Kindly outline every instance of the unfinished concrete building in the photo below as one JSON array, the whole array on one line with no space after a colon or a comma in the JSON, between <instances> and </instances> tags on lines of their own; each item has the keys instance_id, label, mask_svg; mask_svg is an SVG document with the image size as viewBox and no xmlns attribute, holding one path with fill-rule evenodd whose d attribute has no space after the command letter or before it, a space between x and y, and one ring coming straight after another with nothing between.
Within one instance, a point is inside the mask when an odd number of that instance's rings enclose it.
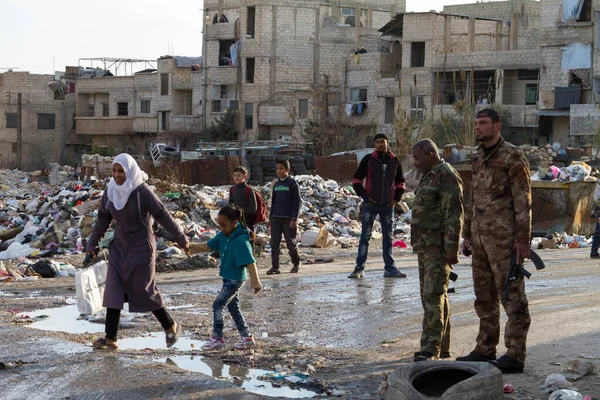
<instances>
[{"instance_id":1,"label":"unfinished concrete building","mask_svg":"<svg viewBox=\"0 0 600 400\"><path fill-rule=\"evenodd\" d=\"M446 6L443 13L415 13L399 14L381 29L382 34L398 39L402 48L402 66L398 78L398 90L390 92L401 110L418 119L438 119L442 116L456 113L456 102L461 101L476 103L486 97L486 102L499 104L509 115L511 126L521 132L521 141L540 145L550 142L558 142L565 146L576 146L590 143L597 131L597 118L596 94L600 86L598 76L592 72L599 58L595 53L594 35L598 35L600 24L600 7L588 0L520 0Z\"/></svg>"},{"instance_id":2,"label":"unfinished concrete building","mask_svg":"<svg viewBox=\"0 0 600 400\"><path fill-rule=\"evenodd\" d=\"M371 129L384 121L383 109L387 103L377 90L380 79L393 77L397 69L392 55L389 41L380 39L377 31L396 14L405 10L405 0L367 1L356 2L352 1L325 3L316 1L246 2L227 0L207 0L204 5L206 12L204 32L205 40L206 81L200 81L207 125L228 110L238 110L238 130L242 139L276 139L289 136L300 138L308 121L331 117L348 110L349 115L345 122ZM359 63L354 63L354 52L361 50ZM229 22L217 22L224 14Z\"/></svg>"},{"instance_id":3,"label":"unfinished concrete building","mask_svg":"<svg viewBox=\"0 0 600 400\"><path fill-rule=\"evenodd\" d=\"M73 130L75 111L75 104L74 83L65 81L61 76L34 74L23 72L11 71L0 74L0 128L0 168L14 168L19 167L19 155L21 168L28 170L44 168L50 163L63 161L67 155L65 150L68 139ZM21 132L19 141L19 127ZM21 105L19 108L19 97Z\"/></svg>"},{"instance_id":4,"label":"unfinished concrete building","mask_svg":"<svg viewBox=\"0 0 600 400\"><path fill-rule=\"evenodd\" d=\"M158 59L151 67L120 76L107 72L112 68L102 69L103 73L93 77L84 72L78 76L76 132L79 137L86 137L91 147L90 151L111 153L128 152L132 154L143 154L152 142L166 142L173 143L177 140L195 140L201 129L198 109L200 100L194 97L192 86L192 69L197 70L200 62L200 58L166 56Z\"/></svg>"}]
</instances>

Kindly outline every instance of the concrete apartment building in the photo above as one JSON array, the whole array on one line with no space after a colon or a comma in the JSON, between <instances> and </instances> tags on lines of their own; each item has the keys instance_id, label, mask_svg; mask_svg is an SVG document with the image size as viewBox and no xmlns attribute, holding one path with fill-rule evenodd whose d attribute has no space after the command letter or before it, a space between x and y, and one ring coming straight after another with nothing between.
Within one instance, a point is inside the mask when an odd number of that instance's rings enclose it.
<instances>
[{"instance_id":1,"label":"concrete apartment building","mask_svg":"<svg viewBox=\"0 0 600 400\"><path fill-rule=\"evenodd\" d=\"M450 6L444 7L443 13L411 13L395 16L396 25L388 24L382 31L401 40L403 54L399 90L392 94L402 109L420 118L429 117L435 120L444 115L455 113L454 103L460 91L461 100L475 102L479 96L486 94L511 115L511 125L521 129L527 142L539 144L558 142L565 146L579 146L592 141L597 129L598 113L596 103L600 74L594 74L598 60L593 43L600 43L595 37L600 26L600 6L590 1L548 0L537 1L515 0ZM569 13L569 6L574 3L579 12Z\"/></svg>"},{"instance_id":2,"label":"concrete apartment building","mask_svg":"<svg viewBox=\"0 0 600 400\"><path fill-rule=\"evenodd\" d=\"M27 72L10 71L0 74L0 168L14 168L18 167L19 146L18 141L19 109L18 100L20 94L21 102L20 124L21 128L21 167L25 169L35 169L44 167L51 162L56 162L67 156L66 144L73 131L75 108L75 95L71 93L72 86L52 75L31 74ZM52 82L52 89L48 86Z\"/></svg>"},{"instance_id":3,"label":"concrete apartment building","mask_svg":"<svg viewBox=\"0 0 600 400\"><path fill-rule=\"evenodd\" d=\"M194 101L192 75L198 73L192 70L191 65L199 63L199 58L165 56L156 60L156 68L149 68L124 76L101 76L93 77L77 76L77 104L76 132L78 137L85 137L94 152L104 150L114 153L126 151L135 154L143 154L152 142L173 142L177 140L195 140L201 130L198 98Z\"/></svg>"},{"instance_id":4,"label":"concrete apartment building","mask_svg":"<svg viewBox=\"0 0 600 400\"><path fill-rule=\"evenodd\" d=\"M207 0L204 5L206 14L205 27L206 88L201 93L206 106L207 126L226 110L236 107L239 112L238 130L242 139L277 139L283 136L300 137L307 120L324 115L322 107L330 108L333 114L352 107L356 112L347 118L355 125L376 125L383 122L382 108L386 103L377 93L378 80L384 77L394 76L396 69L389 41L380 39L379 29L395 15L405 10L405 0L322 2L310 0L301 2L287 0L279 1L244 2L229 0ZM358 65L352 60L356 49L362 47L366 50ZM327 93L327 103L317 105L315 93ZM229 22L212 24L215 13L219 17L225 14Z\"/></svg>"}]
</instances>

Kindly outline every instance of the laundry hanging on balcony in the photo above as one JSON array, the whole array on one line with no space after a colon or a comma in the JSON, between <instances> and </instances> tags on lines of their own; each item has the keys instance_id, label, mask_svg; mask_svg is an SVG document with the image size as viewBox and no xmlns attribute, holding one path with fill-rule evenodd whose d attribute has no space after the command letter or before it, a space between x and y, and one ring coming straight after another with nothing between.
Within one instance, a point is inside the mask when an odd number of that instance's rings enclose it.
<instances>
[{"instance_id":1,"label":"laundry hanging on balcony","mask_svg":"<svg viewBox=\"0 0 600 400\"><path fill-rule=\"evenodd\" d=\"M591 45L589 44L585 45L580 43L574 43L567 46L561 48L562 52L561 69L562 71L566 71L576 69L587 69L591 68Z\"/></svg>"},{"instance_id":2,"label":"laundry hanging on balcony","mask_svg":"<svg viewBox=\"0 0 600 400\"><path fill-rule=\"evenodd\" d=\"M571 21L575 21L579 20L583 8L584 0L562 0L562 16L561 21L564 23Z\"/></svg>"},{"instance_id":3,"label":"laundry hanging on balcony","mask_svg":"<svg viewBox=\"0 0 600 400\"><path fill-rule=\"evenodd\" d=\"M233 66L237 66L238 64L239 56L239 52L241 44L241 39L237 41L230 47L231 65Z\"/></svg>"}]
</instances>

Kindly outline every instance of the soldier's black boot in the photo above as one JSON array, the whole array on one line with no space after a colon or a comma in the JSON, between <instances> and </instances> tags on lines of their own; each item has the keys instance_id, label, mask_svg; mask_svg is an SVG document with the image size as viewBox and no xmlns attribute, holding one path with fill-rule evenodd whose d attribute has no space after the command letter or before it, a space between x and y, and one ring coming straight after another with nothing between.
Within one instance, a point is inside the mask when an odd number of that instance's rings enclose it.
<instances>
[{"instance_id":1,"label":"soldier's black boot","mask_svg":"<svg viewBox=\"0 0 600 400\"><path fill-rule=\"evenodd\" d=\"M517 360L507 355L503 355L503 356L496 360L488 361L489 363L499 369L504 373L522 373L524 368L524 363Z\"/></svg>"},{"instance_id":2,"label":"soldier's black boot","mask_svg":"<svg viewBox=\"0 0 600 400\"><path fill-rule=\"evenodd\" d=\"M487 355L485 355L477 351L472 351L471 353L466 356L458 357L457 356L456 361L482 362L496 360L496 358L495 354Z\"/></svg>"}]
</instances>

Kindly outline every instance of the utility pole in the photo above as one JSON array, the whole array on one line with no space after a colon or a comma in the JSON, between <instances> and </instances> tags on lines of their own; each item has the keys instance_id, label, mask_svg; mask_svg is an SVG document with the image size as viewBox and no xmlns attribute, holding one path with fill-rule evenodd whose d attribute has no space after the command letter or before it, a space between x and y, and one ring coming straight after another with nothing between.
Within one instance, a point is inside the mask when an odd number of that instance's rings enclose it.
<instances>
[{"instance_id":1,"label":"utility pole","mask_svg":"<svg viewBox=\"0 0 600 400\"><path fill-rule=\"evenodd\" d=\"M22 93L17 93L17 165L20 170L22 167L22 97Z\"/></svg>"}]
</instances>

